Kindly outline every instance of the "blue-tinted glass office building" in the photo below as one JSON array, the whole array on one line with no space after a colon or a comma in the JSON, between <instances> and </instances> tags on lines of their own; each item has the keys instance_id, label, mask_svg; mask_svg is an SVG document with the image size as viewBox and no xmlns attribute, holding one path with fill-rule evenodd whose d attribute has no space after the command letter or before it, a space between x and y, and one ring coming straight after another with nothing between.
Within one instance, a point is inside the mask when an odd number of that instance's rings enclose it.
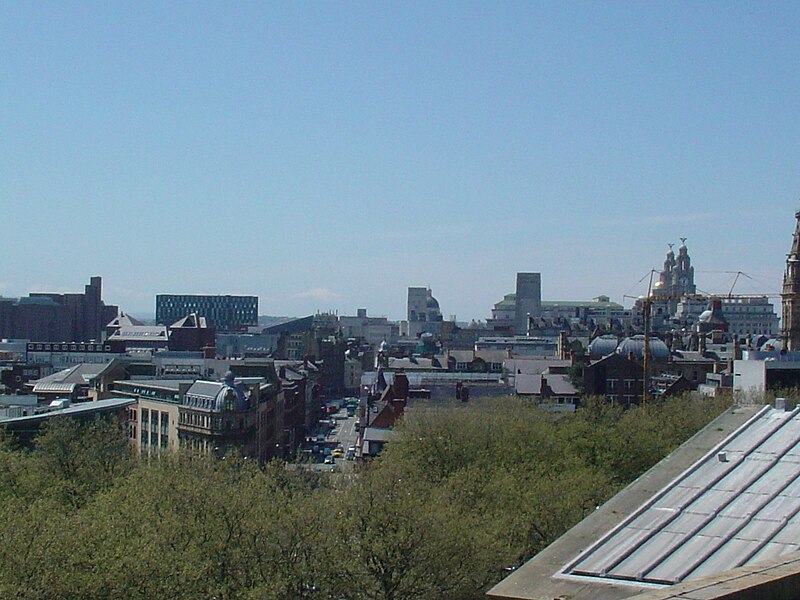
<instances>
[{"instance_id":1,"label":"blue-tinted glass office building","mask_svg":"<svg viewBox=\"0 0 800 600\"><path fill-rule=\"evenodd\" d=\"M171 325L188 314L195 313L206 318L209 326L215 328L219 331L239 331L258 324L258 296L158 294L156 298L156 323L164 325Z\"/></svg>"}]
</instances>

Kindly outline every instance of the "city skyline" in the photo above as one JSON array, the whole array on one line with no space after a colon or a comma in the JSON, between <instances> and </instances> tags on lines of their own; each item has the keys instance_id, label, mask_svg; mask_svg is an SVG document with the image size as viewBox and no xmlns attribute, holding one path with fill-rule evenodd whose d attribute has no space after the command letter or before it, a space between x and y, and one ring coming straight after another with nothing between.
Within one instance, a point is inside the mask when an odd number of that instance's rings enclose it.
<instances>
[{"instance_id":1,"label":"city skyline","mask_svg":"<svg viewBox=\"0 0 800 600\"><path fill-rule=\"evenodd\" d=\"M723 283L723 287L717 286L713 288L706 287L697 289L697 294L705 296L724 296L730 293L734 295L768 296L772 305L780 306L780 292L771 287L768 292L763 290L770 284L745 272L721 271L701 271L700 274ZM645 295L648 288L657 282L659 269L654 267L635 282L628 294L624 294L619 298L608 297L610 301L619 303L630 309L636 298ZM157 302L159 296L171 296L160 292L154 297L154 305L152 310L120 307L122 313L149 319L158 317ZM253 295L248 294L221 292L210 294L187 292L180 296L197 297L248 297ZM330 312L340 315L354 315L358 310L369 307L359 305L352 310L335 308L319 308L307 312L322 313ZM588 301L608 294L596 294L591 297L582 297L556 298L542 297L543 302L568 300L582 302ZM75 290L63 289L51 289L41 286L27 292L32 293L52 292L59 293L71 293ZM397 317L370 311L369 316L387 317L395 322L406 319L404 314ZM307 313L285 314L268 314L259 309L259 316L296 317ZM485 320L485 315L460 319L458 321ZM498 297L498 302L506 295L515 293L513 288ZM435 290L428 286L421 286L430 290L436 298ZM675 244L668 244L668 249L673 251ZM493 301L489 307L488 312L495 303ZM18 298L28 294L20 293ZM686 238L680 238L684 244Z\"/></svg>"},{"instance_id":2,"label":"city skyline","mask_svg":"<svg viewBox=\"0 0 800 600\"><path fill-rule=\"evenodd\" d=\"M494 303L513 290L516 272L541 272L543 299L587 300L603 293L618 303L647 289L638 280L660 265L669 244L686 237L701 290L725 293L739 269L755 277L737 282L739 293L778 293L800 193L800 122L797 115L800 8L791 3L705 5L468 3L454 4L342 4L143 6L82 3L6 4L0 8L0 80L4 109L0 117L0 194L4 215L3 250L9 259L0 276L0 296L21 296L33 291L78 291L90 275L103 276L105 301L132 313L153 312L157 293L258 295L261 314L297 316L325 310L403 318L408 286L430 286L446 318L486 319Z\"/></svg>"}]
</instances>

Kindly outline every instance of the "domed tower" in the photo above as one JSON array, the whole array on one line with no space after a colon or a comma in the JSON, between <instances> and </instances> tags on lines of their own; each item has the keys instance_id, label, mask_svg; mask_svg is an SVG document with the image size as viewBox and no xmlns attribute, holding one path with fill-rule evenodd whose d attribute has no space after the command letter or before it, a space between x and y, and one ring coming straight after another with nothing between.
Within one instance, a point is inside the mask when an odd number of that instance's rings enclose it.
<instances>
[{"instance_id":1,"label":"domed tower","mask_svg":"<svg viewBox=\"0 0 800 600\"><path fill-rule=\"evenodd\" d=\"M696 293L696 287L694 283L694 269L691 265L691 261L685 244L686 238L681 238L681 244L673 273L673 295L692 295Z\"/></svg>"},{"instance_id":2,"label":"domed tower","mask_svg":"<svg viewBox=\"0 0 800 600\"><path fill-rule=\"evenodd\" d=\"M671 288L672 284L672 273L676 265L675 256L673 249L673 244L668 244L669 249L664 262L662 271L659 276L659 280L654 286L654 290L663 295L670 295L672 292Z\"/></svg>"},{"instance_id":3,"label":"domed tower","mask_svg":"<svg viewBox=\"0 0 800 600\"><path fill-rule=\"evenodd\" d=\"M418 337L421 333L428 332L440 334L441 330L443 319L438 301L433 297L430 289L422 287L408 287L408 294L407 315L408 321L408 335L411 337Z\"/></svg>"},{"instance_id":4,"label":"domed tower","mask_svg":"<svg viewBox=\"0 0 800 600\"><path fill-rule=\"evenodd\" d=\"M223 381L223 385L216 395L212 408L215 412L232 411L243 411L249 408L248 400L243 386L235 382L235 375L229 370L224 376Z\"/></svg>"},{"instance_id":5,"label":"domed tower","mask_svg":"<svg viewBox=\"0 0 800 600\"><path fill-rule=\"evenodd\" d=\"M791 250L787 257L781 297L782 303L782 321L781 319L783 348L789 351L795 351L800 350L800 211L795 212L796 224Z\"/></svg>"}]
</instances>

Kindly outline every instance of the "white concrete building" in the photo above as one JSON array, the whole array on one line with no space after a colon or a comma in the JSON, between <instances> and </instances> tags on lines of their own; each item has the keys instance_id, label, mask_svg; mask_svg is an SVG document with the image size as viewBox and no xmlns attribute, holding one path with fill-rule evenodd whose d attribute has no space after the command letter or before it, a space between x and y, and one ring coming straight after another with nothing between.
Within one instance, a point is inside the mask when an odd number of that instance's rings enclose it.
<instances>
[{"instance_id":1,"label":"white concrete building","mask_svg":"<svg viewBox=\"0 0 800 600\"><path fill-rule=\"evenodd\" d=\"M743 353L743 359L734 361L734 370L733 385L734 393L745 399L756 399L765 391L782 389L800 386L800 352L796 351L782 354L778 351L771 352L747 351Z\"/></svg>"}]
</instances>

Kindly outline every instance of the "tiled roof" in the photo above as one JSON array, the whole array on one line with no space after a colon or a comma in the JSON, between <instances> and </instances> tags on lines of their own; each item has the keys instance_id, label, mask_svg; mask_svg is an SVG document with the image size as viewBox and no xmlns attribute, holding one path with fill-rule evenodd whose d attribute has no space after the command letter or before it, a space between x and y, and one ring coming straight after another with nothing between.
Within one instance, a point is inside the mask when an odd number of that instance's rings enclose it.
<instances>
[{"instance_id":1,"label":"tiled roof","mask_svg":"<svg viewBox=\"0 0 800 600\"><path fill-rule=\"evenodd\" d=\"M522 394L539 395L541 392L543 375L520 374L516 376L515 385L517 394ZM548 374L544 376L548 385L552 390L554 394L566 396L571 395L577 395L578 391L570 381L568 375L552 374Z\"/></svg>"},{"instance_id":2,"label":"tiled roof","mask_svg":"<svg viewBox=\"0 0 800 600\"><path fill-rule=\"evenodd\" d=\"M39 379L34 384L41 385L53 383L68 383L85 384L101 372L108 367L108 363L82 363Z\"/></svg>"},{"instance_id":3,"label":"tiled roof","mask_svg":"<svg viewBox=\"0 0 800 600\"><path fill-rule=\"evenodd\" d=\"M195 382L186 392L187 396L196 396L208 398L215 398L224 385L224 384L217 382L202 381L200 380Z\"/></svg>"}]
</instances>

